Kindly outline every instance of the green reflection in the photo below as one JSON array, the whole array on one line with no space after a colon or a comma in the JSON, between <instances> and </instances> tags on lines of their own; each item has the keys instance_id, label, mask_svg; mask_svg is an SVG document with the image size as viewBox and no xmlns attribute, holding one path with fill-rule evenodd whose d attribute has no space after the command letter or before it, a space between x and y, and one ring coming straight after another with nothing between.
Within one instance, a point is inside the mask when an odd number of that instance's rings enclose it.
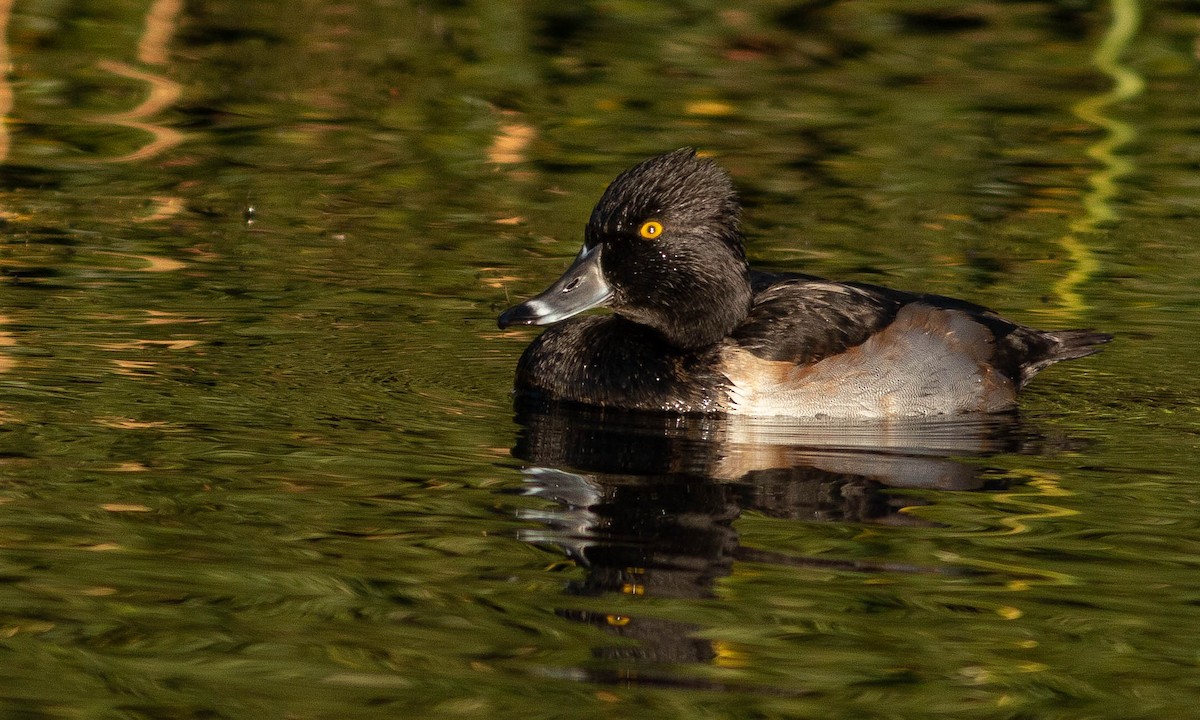
<instances>
[{"instance_id":1,"label":"green reflection","mask_svg":"<svg viewBox=\"0 0 1200 720\"><path fill-rule=\"evenodd\" d=\"M1193 341L1200 304L1196 11L1168 2L1137 18L1138 5L1058 2L604 2L188 2L172 7L148 0L4 2L7 155L0 170L0 635L2 717L765 717L1189 717L1197 704L1195 440L1200 421ZM590 504L584 462L545 462L564 488L532 495L528 463L510 454L533 427L512 422L511 372L530 334L495 330L499 310L548 284L575 252L591 205L612 175L640 158L683 145L698 145L730 168L749 208L749 251L758 265L967 297L1021 319L1059 312L1119 336L1097 361L1058 372L1031 388L1014 444L941 452L721 442L714 428L671 428L603 444L612 419L549 436L599 450L585 460L643 462L595 486L610 503ZM179 89L127 124L155 87L150 76ZM182 140L145 150L160 134Z\"/></svg>"}]
</instances>

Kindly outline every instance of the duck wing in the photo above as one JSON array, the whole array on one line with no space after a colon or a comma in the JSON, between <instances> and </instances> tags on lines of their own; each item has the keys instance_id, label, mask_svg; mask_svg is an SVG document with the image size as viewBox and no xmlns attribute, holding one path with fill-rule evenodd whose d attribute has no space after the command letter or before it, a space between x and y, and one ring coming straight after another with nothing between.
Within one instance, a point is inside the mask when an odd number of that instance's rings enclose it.
<instances>
[{"instance_id":1,"label":"duck wing","mask_svg":"<svg viewBox=\"0 0 1200 720\"><path fill-rule=\"evenodd\" d=\"M891 323L902 306L911 300L901 294L895 295L878 291L887 289L834 282L806 275L780 275L752 272L751 279L753 294L752 307L745 321L730 334L737 345L763 360L786 361L802 364L814 363L862 344L872 335Z\"/></svg>"},{"instance_id":2,"label":"duck wing","mask_svg":"<svg viewBox=\"0 0 1200 720\"><path fill-rule=\"evenodd\" d=\"M755 297L748 318L731 334L738 346L765 360L789 361L799 364L811 364L858 346L893 323L902 308L917 303L931 311L946 310L982 326L987 332L979 336L994 346L986 354L990 365L1010 379L1019 388L1052 363L1094 355L1112 336L1090 330L1043 331L1008 320L986 307L955 298L933 294L913 293L865 283L841 283L805 275L754 272L750 275Z\"/></svg>"}]
</instances>

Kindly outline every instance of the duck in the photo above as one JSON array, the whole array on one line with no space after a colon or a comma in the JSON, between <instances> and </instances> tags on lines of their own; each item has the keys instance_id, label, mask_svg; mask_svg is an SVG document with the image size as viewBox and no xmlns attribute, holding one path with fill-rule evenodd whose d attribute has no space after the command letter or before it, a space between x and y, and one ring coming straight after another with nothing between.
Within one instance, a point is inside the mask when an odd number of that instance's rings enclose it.
<instances>
[{"instance_id":1,"label":"duck","mask_svg":"<svg viewBox=\"0 0 1200 720\"><path fill-rule=\"evenodd\" d=\"M685 148L646 159L618 175L601 195L585 227L583 246L566 271L543 292L502 312L497 321L501 329L522 325L550 326L527 346L517 364L514 391L518 397L619 410L795 418L868 419L1008 412L1017 407L1017 392L1049 365L1095 354L1113 336L1089 329L1044 331L1014 322L981 305L942 295L905 291L859 282L840 282L798 273L771 273L750 268L741 227L741 205L730 176L714 161ZM602 306L612 313L581 315Z\"/></svg>"}]
</instances>

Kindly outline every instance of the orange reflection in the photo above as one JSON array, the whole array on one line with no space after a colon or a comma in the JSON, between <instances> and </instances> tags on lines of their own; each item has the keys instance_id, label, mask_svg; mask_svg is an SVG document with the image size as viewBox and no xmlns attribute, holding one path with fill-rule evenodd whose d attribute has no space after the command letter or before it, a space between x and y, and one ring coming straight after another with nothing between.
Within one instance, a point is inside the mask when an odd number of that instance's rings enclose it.
<instances>
[{"instance_id":1,"label":"orange reflection","mask_svg":"<svg viewBox=\"0 0 1200 720\"><path fill-rule=\"evenodd\" d=\"M8 354L0 353L0 373L6 373L12 371L17 363L15 359ZM11 332L4 331L0 331L0 348L14 347L17 343ZM0 315L0 326L10 323L12 321L6 316ZM0 416L0 422L4 421L2 416Z\"/></svg>"},{"instance_id":2,"label":"orange reflection","mask_svg":"<svg viewBox=\"0 0 1200 720\"><path fill-rule=\"evenodd\" d=\"M108 162L128 162L142 160L159 154L181 143L183 139L182 133L176 129L149 122L146 119L173 105L180 97L182 89L179 84L164 76L139 70L125 63L111 60L101 60L97 64L101 69L126 78L146 83L150 93L141 104L129 111L97 117L92 122L113 124L131 128L151 134L152 140L133 152L116 158L110 158ZM183 9L183 0L155 0L147 14L144 29L137 48L137 58L139 62L150 65L160 65L167 62L169 43ZM182 202L166 201L160 198L155 213L147 219L151 220L176 214L182 207Z\"/></svg>"},{"instance_id":3,"label":"orange reflection","mask_svg":"<svg viewBox=\"0 0 1200 720\"><path fill-rule=\"evenodd\" d=\"M111 162L128 162L147 159L180 144L183 139L182 133L176 129L150 123L144 120L175 103L181 95L181 87L178 83L158 75L138 70L124 63L110 60L102 60L97 63L97 67L117 75L147 83L150 89L147 99L130 111L100 116L93 119L95 123L120 125L149 133L153 139L134 152L107 160Z\"/></svg>"},{"instance_id":4,"label":"orange reflection","mask_svg":"<svg viewBox=\"0 0 1200 720\"><path fill-rule=\"evenodd\" d=\"M136 271L145 272L167 272L179 270L186 267L185 263L172 259L159 256L117 252L113 251L95 251L100 254L139 260L146 263L145 267L137 268ZM107 269L116 270L124 268L95 268L98 269Z\"/></svg>"},{"instance_id":5,"label":"orange reflection","mask_svg":"<svg viewBox=\"0 0 1200 720\"><path fill-rule=\"evenodd\" d=\"M488 159L492 162L498 164L513 164L523 162L526 158L526 150L536 135L535 128L520 121L516 112L507 111L502 114L509 120L500 126L499 131L488 151Z\"/></svg>"},{"instance_id":6,"label":"orange reflection","mask_svg":"<svg viewBox=\"0 0 1200 720\"><path fill-rule=\"evenodd\" d=\"M139 340L141 339L115 343L103 343L98 345L99 348L111 351L117 351L139 349L158 346L171 350L176 350L187 349L199 345L201 341L188 339L174 340Z\"/></svg>"},{"instance_id":7,"label":"orange reflection","mask_svg":"<svg viewBox=\"0 0 1200 720\"><path fill-rule=\"evenodd\" d=\"M10 140L7 128L8 115L12 108L13 100L13 91L8 79L11 62L8 49L7 32L7 27L12 7L12 0L0 0L0 163L4 162L9 152Z\"/></svg>"},{"instance_id":8,"label":"orange reflection","mask_svg":"<svg viewBox=\"0 0 1200 720\"><path fill-rule=\"evenodd\" d=\"M183 0L155 0L147 15L145 29L138 46L137 57L140 62L147 64L163 64L167 61L169 40L173 34L177 20L183 8Z\"/></svg>"}]
</instances>

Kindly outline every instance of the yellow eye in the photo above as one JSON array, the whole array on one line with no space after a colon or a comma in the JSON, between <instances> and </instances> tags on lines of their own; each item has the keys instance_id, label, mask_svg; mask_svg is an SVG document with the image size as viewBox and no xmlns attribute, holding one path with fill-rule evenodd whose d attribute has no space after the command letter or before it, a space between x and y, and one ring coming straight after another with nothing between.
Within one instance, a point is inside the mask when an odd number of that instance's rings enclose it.
<instances>
[{"instance_id":1,"label":"yellow eye","mask_svg":"<svg viewBox=\"0 0 1200 720\"><path fill-rule=\"evenodd\" d=\"M652 220L644 223L639 229L639 233L642 238L650 239L654 239L660 236L663 231L663 227L661 223L657 221Z\"/></svg>"}]
</instances>

